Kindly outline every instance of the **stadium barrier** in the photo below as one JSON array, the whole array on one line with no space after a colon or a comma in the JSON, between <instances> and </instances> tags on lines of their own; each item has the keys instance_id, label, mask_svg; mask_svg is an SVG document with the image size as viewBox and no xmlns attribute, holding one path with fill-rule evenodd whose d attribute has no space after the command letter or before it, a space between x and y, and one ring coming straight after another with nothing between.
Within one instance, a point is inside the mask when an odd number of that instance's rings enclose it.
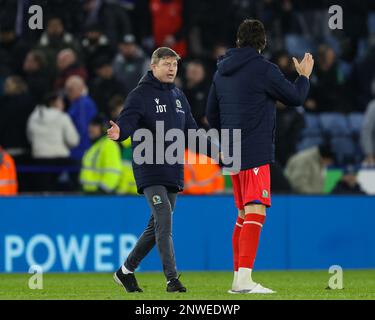
<instances>
[{"instance_id":1,"label":"stadium barrier","mask_svg":"<svg viewBox=\"0 0 375 320\"><path fill-rule=\"evenodd\" d=\"M146 225L149 217L149 211L145 199L139 196L114 197L86 196L22 196L10 198L0 198L0 272L27 272L30 265L40 265L45 271L56 272L109 272L114 270L122 263ZM365 196L273 196L273 207L269 211L261 238L259 252L255 265L257 270L310 269L327 269L332 265L339 265L344 268L375 268L375 197ZM232 270L231 234L236 217L232 196L222 195L220 196L179 196L174 215L174 236L178 270ZM161 270L157 252L155 248L141 265L140 271L150 271Z\"/></svg>"}]
</instances>

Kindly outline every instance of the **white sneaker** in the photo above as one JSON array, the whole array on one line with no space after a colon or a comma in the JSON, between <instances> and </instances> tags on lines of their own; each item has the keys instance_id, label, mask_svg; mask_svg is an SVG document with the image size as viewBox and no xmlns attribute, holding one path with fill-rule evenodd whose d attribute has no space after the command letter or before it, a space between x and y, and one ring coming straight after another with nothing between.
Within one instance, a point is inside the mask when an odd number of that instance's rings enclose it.
<instances>
[{"instance_id":1,"label":"white sneaker","mask_svg":"<svg viewBox=\"0 0 375 320\"><path fill-rule=\"evenodd\" d=\"M254 294L269 294L276 293L276 292L268 288L264 287L260 284L256 284L251 290L247 291L241 291L241 293Z\"/></svg>"},{"instance_id":2,"label":"white sneaker","mask_svg":"<svg viewBox=\"0 0 375 320\"><path fill-rule=\"evenodd\" d=\"M255 284L255 286L251 289L233 290L233 289L228 291L228 293L233 294L269 294L276 293L276 291L274 291L259 284Z\"/></svg>"},{"instance_id":3,"label":"white sneaker","mask_svg":"<svg viewBox=\"0 0 375 320\"><path fill-rule=\"evenodd\" d=\"M243 293L247 293L249 292L257 286L257 283L256 283L252 281L248 281L245 283L240 284L237 282L233 287L232 285L232 289L228 291L228 293L235 294Z\"/></svg>"},{"instance_id":4,"label":"white sneaker","mask_svg":"<svg viewBox=\"0 0 375 320\"><path fill-rule=\"evenodd\" d=\"M238 276L238 272L236 271L234 271L234 276L231 289L227 291L229 292L227 293L236 293L237 290L238 292L237 284Z\"/></svg>"}]
</instances>

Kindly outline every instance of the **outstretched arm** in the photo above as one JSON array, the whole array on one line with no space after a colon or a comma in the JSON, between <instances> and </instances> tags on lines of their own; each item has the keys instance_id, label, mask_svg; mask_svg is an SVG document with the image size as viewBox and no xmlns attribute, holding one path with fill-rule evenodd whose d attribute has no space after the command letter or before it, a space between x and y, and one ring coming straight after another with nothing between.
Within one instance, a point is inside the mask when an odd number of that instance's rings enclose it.
<instances>
[{"instance_id":1,"label":"outstretched arm","mask_svg":"<svg viewBox=\"0 0 375 320\"><path fill-rule=\"evenodd\" d=\"M110 121L111 127L107 132L109 138L113 140L119 141L123 141L133 134L135 130L137 130L139 126L139 122L144 112L143 103L141 97L136 93L132 92L128 97L125 103L124 109L121 112L116 122Z\"/></svg>"},{"instance_id":2,"label":"outstretched arm","mask_svg":"<svg viewBox=\"0 0 375 320\"><path fill-rule=\"evenodd\" d=\"M266 73L267 91L270 96L288 106L298 106L303 105L308 93L310 87L309 80L312 70L314 64L314 60L310 54L306 53L304 59L299 63L294 57L293 59L296 69L299 74L299 76L293 84L287 80L277 65L273 64L270 65Z\"/></svg>"}]
</instances>

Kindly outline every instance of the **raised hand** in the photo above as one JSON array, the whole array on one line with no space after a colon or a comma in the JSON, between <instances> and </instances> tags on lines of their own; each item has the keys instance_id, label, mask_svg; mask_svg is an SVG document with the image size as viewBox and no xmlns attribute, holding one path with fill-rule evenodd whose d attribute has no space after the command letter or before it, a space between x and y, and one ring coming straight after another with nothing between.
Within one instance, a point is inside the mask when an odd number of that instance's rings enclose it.
<instances>
[{"instance_id":1,"label":"raised hand","mask_svg":"<svg viewBox=\"0 0 375 320\"><path fill-rule=\"evenodd\" d=\"M118 140L120 136L120 129L118 125L115 122L111 121L110 122L111 126L112 127L107 130L107 135L109 139L114 140Z\"/></svg>"},{"instance_id":2,"label":"raised hand","mask_svg":"<svg viewBox=\"0 0 375 320\"><path fill-rule=\"evenodd\" d=\"M293 60L296 70L300 76L301 75L305 76L308 78L309 78L312 72L314 64L314 61L312 55L309 53L305 53L303 60L299 63L298 60L294 57L293 56Z\"/></svg>"}]
</instances>

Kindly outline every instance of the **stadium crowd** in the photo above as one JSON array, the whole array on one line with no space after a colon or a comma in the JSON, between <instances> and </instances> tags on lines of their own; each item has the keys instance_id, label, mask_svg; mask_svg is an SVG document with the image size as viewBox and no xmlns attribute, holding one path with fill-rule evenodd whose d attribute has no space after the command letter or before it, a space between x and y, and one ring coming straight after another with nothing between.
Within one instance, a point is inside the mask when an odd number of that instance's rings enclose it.
<instances>
[{"instance_id":1,"label":"stadium crowd","mask_svg":"<svg viewBox=\"0 0 375 320\"><path fill-rule=\"evenodd\" d=\"M224 54L227 48L234 46L236 28L244 18L253 17L263 21L268 34L267 45L264 55L278 65L289 80L294 81L296 75L291 56L301 57L306 52L312 52L316 62L312 77L310 94L304 106L289 109L278 103L277 116L276 153L277 162L272 168L273 192L323 193L326 167L333 166L343 168L343 174L334 191L340 193L362 193L355 176L357 166L375 165L375 5L374 1L240 0L201 1L197 0L0 0L0 193L7 194L14 193L16 183L20 192L66 191L73 192L81 190L90 193L135 193L134 180L131 169L131 154L129 141L119 144L104 137L108 119L116 120L128 93L132 90L149 67L149 56L156 47L167 46L177 51L182 57L177 83L184 91L191 105L193 115L199 127L207 129L208 123L205 114L207 96L218 58ZM224 192L224 177L218 175L218 166L208 170L198 166L186 169L187 194ZM341 5L345 13L343 30L328 29L328 7L333 4ZM35 3L43 8L44 30L31 30L28 26L28 7ZM9 175L5 172L8 167L13 168ZM14 173L14 166L17 171L17 180Z\"/></svg>"}]
</instances>

